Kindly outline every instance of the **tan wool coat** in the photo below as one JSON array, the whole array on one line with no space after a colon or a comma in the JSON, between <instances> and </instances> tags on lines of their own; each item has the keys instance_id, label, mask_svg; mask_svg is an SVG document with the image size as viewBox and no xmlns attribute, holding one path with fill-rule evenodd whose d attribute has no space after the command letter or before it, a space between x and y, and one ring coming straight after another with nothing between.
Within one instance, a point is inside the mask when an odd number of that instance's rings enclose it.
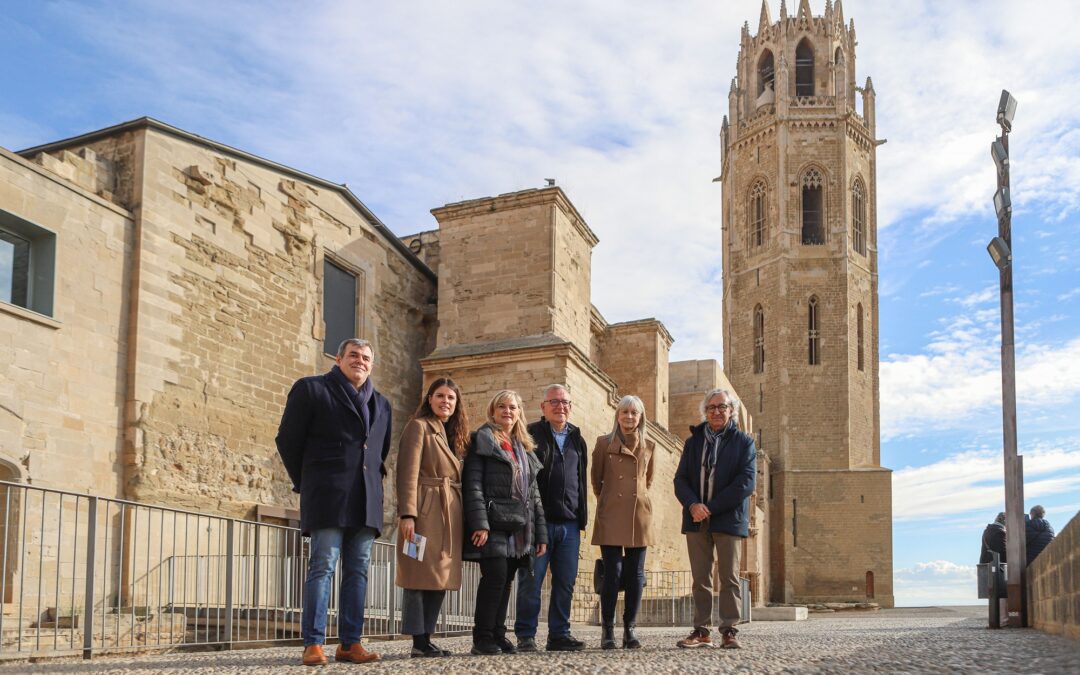
<instances>
[{"instance_id":1,"label":"tan wool coat","mask_svg":"<svg viewBox=\"0 0 1080 675\"><path fill-rule=\"evenodd\" d=\"M412 516L415 520L415 532L428 538L423 562L407 557L402 551L403 540L400 534L396 539L397 570L396 583L399 587L415 590L458 590L461 585L463 533L463 504L461 494L461 462L450 448L443 425L437 418L429 416L410 420L402 432L398 454L396 480L399 516Z\"/></svg>"},{"instance_id":2,"label":"tan wool coat","mask_svg":"<svg viewBox=\"0 0 1080 675\"><path fill-rule=\"evenodd\" d=\"M652 507L649 489L652 483L654 468L653 458L655 446L649 441L642 449L630 450L617 433L598 437L592 454L591 475L592 488L597 498L597 508L592 539L592 545L608 545L626 547L644 547L655 543L652 528Z\"/></svg>"}]
</instances>

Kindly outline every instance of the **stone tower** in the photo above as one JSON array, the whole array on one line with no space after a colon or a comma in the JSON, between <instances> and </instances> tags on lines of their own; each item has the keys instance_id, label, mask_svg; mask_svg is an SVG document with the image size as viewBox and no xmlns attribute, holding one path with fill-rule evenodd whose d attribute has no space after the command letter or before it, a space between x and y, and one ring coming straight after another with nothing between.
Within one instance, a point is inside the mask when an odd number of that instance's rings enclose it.
<instances>
[{"instance_id":1,"label":"stone tower","mask_svg":"<svg viewBox=\"0 0 1080 675\"><path fill-rule=\"evenodd\" d=\"M869 77L862 88L855 86L855 22L845 23L841 2L826 0L824 16L812 16L808 0L801 0L793 17L782 0L779 20L774 23L765 0L755 36L744 23L736 72L729 94L729 111L722 124L723 256L725 372L754 418L758 446L773 460L769 483L771 596L777 602L873 601L892 607L891 471L880 466L876 201L875 94Z\"/></svg>"}]
</instances>

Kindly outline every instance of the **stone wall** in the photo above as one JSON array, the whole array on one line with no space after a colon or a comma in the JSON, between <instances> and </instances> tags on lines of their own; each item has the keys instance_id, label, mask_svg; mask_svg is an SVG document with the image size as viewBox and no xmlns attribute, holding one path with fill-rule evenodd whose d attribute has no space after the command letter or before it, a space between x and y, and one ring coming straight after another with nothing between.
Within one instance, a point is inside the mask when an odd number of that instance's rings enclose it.
<instances>
[{"instance_id":1,"label":"stone wall","mask_svg":"<svg viewBox=\"0 0 1080 675\"><path fill-rule=\"evenodd\" d=\"M1080 514L1073 517L1054 539L1027 568L1027 600L1029 625L1043 631L1080 640Z\"/></svg>"},{"instance_id":2,"label":"stone wall","mask_svg":"<svg viewBox=\"0 0 1080 675\"><path fill-rule=\"evenodd\" d=\"M648 419L665 428L669 428L669 351L673 340L663 324L653 318L609 325L604 333L602 352L597 362L617 384L621 393L637 395L642 399Z\"/></svg>"}]
</instances>

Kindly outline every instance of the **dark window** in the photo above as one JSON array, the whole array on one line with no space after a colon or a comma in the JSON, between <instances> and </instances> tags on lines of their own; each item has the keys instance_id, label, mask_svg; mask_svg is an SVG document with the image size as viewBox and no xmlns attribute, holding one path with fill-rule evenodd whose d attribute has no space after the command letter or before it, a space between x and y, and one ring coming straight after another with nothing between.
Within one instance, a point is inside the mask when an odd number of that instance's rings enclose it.
<instances>
[{"instance_id":1,"label":"dark window","mask_svg":"<svg viewBox=\"0 0 1080 675\"><path fill-rule=\"evenodd\" d=\"M52 316L55 266L56 240L55 234L5 212L0 212L0 302L18 306L46 316Z\"/></svg>"},{"instance_id":2,"label":"dark window","mask_svg":"<svg viewBox=\"0 0 1080 675\"><path fill-rule=\"evenodd\" d=\"M797 547L797 500L793 498L792 501L792 525L793 547Z\"/></svg>"},{"instance_id":3,"label":"dark window","mask_svg":"<svg viewBox=\"0 0 1080 675\"><path fill-rule=\"evenodd\" d=\"M754 373L760 373L764 372L765 362L764 319L762 307L759 305L755 307L753 324L754 328Z\"/></svg>"},{"instance_id":4,"label":"dark window","mask_svg":"<svg viewBox=\"0 0 1080 675\"><path fill-rule=\"evenodd\" d=\"M758 69L758 80L757 95L760 96L766 91L766 88L774 88L774 60L771 51L765 50L759 60Z\"/></svg>"},{"instance_id":5,"label":"dark window","mask_svg":"<svg viewBox=\"0 0 1080 675\"><path fill-rule=\"evenodd\" d=\"M802 182L802 244L807 245L820 245L825 243L823 217L823 196L824 180L820 171L815 168L811 168L804 174Z\"/></svg>"},{"instance_id":6,"label":"dark window","mask_svg":"<svg viewBox=\"0 0 1080 675\"><path fill-rule=\"evenodd\" d=\"M797 47L795 53L796 87L796 96L813 96L815 91L814 86L814 56L813 49L808 40L804 39Z\"/></svg>"},{"instance_id":7,"label":"dark window","mask_svg":"<svg viewBox=\"0 0 1080 675\"><path fill-rule=\"evenodd\" d=\"M866 255L866 213L865 188L861 180L857 178L852 187L852 245L854 250L861 255Z\"/></svg>"},{"instance_id":8,"label":"dark window","mask_svg":"<svg viewBox=\"0 0 1080 675\"><path fill-rule=\"evenodd\" d=\"M753 185L750 191L748 212L750 216L750 241L751 247L758 247L764 245L766 229L766 202L767 188L764 181L758 180Z\"/></svg>"},{"instance_id":9,"label":"dark window","mask_svg":"<svg viewBox=\"0 0 1080 675\"><path fill-rule=\"evenodd\" d=\"M864 371L864 330L863 307L860 302L856 307L857 315L857 367L859 371Z\"/></svg>"},{"instance_id":10,"label":"dark window","mask_svg":"<svg viewBox=\"0 0 1080 675\"><path fill-rule=\"evenodd\" d=\"M818 302L816 297L811 297L808 304L808 361L809 365L820 365L820 342L818 318Z\"/></svg>"},{"instance_id":11,"label":"dark window","mask_svg":"<svg viewBox=\"0 0 1080 675\"><path fill-rule=\"evenodd\" d=\"M357 276L327 259L324 259L324 276L323 315L325 327L324 353L333 355L342 341L356 336L358 327L357 320Z\"/></svg>"}]
</instances>

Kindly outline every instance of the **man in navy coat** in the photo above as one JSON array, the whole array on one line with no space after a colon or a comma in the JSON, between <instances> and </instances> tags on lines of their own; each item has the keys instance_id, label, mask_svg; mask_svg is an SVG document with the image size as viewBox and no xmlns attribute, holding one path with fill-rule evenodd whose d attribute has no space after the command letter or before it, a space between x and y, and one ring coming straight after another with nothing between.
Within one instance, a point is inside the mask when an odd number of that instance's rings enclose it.
<instances>
[{"instance_id":1,"label":"man in navy coat","mask_svg":"<svg viewBox=\"0 0 1080 675\"><path fill-rule=\"evenodd\" d=\"M321 648L324 642L331 580L339 556L343 564L339 601L340 641L335 660L363 663L380 660L378 655L365 650L361 642L371 546L383 526L383 479L390 440L391 409L387 400L374 389L370 376L374 361L372 346L365 340L350 337L339 345L335 366L326 374L299 379L290 390L276 440L277 448L295 489L301 496L301 529L311 537L309 566L304 588L301 630L305 646L303 660L304 665L322 665L328 662Z\"/></svg>"},{"instance_id":2,"label":"man in navy coat","mask_svg":"<svg viewBox=\"0 0 1080 675\"><path fill-rule=\"evenodd\" d=\"M701 411L705 421L692 429L692 436L686 440L674 481L675 494L683 507L682 531L686 536L693 583L694 630L676 645L686 648L713 646L708 631L712 610L712 571L715 552L721 586L719 597L720 621L723 648L739 648L735 628L741 617L741 591L738 573L741 544L749 532L749 499L756 485L756 453L753 438L738 429L735 421L738 402L728 390L714 389L706 394L701 404Z\"/></svg>"}]
</instances>

